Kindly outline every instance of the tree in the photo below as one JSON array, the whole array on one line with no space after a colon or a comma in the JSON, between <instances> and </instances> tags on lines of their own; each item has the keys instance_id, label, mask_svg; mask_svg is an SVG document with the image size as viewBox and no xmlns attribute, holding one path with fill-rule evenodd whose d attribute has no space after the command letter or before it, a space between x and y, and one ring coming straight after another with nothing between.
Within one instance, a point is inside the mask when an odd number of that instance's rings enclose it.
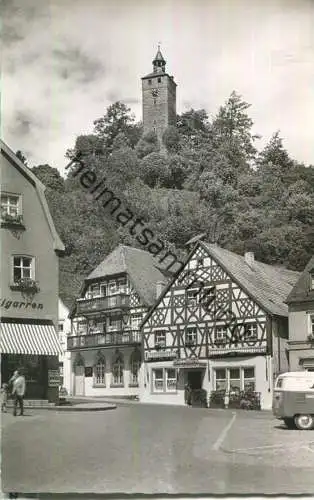
<instances>
[{"instance_id":1,"label":"tree","mask_svg":"<svg viewBox=\"0 0 314 500\"><path fill-rule=\"evenodd\" d=\"M54 192L58 191L59 192L64 192L65 187L64 184L64 180L57 169L52 167L47 164L43 165L34 166L31 170L36 176L45 186L48 190L52 190Z\"/></svg>"},{"instance_id":2,"label":"tree","mask_svg":"<svg viewBox=\"0 0 314 500\"><path fill-rule=\"evenodd\" d=\"M136 146L136 153L138 157L139 158L143 158L148 155L154 152L159 152L160 148L157 135L154 131L151 131L142 136Z\"/></svg>"},{"instance_id":3,"label":"tree","mask_svg":"<svg viewBox=\"0 0 314 500\"><path fill-rule=\"evenodd\" d=\"M28 162L26 156L21 152L23 151L20 150L16 151L16 155L19 159L24 165L28 166Z\"/></svg>"},{"instance_id":4,"label":"tree","mask_svg":"<svg viewBox=\"0 0 314 500\"><path fill-rule=\"evenodd\" d=\"M135 119L129 107L128 107L123 103L118 101L108 107L104 116L94 121L94 133L102 140L106 150L111 151L112 149L114 140L119 133L124 133L129 140L131 145L134 146L138 141L141 131L141 124L134 124Z\"/></svg>"}]
</instances>

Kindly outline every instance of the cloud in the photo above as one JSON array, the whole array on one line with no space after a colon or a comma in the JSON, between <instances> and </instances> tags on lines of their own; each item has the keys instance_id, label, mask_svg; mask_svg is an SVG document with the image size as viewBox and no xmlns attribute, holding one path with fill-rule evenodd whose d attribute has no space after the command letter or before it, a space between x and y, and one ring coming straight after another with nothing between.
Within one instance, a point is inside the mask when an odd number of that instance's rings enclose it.
<instances>
[{"instance_id":1,"label":"cloud","mask_svg":"<svg viewBox=\"0 0 314 500\"><path fill-rule=\"evenodd\" d=\"M73 146L77 134L91 133L94 121L105 113L106 107L119 99L131 107L137 119L141 120L141 76L150 72L158 41L162 42L162 51L167 61L167 68L177 83L177 108L179 113L189 108L205 108L211 117L235 89L252 105L250 111L257 132L263 135L262 146L275 130L280 129L286 146L293 156L302 161L314 163L314 147L311 135L311 127L314 105L312 92L314 76L313 64L314 54L312 31L314 16L314 3L303 0L210 0L161 0L157 3L143 0L50 0L46 3L35 0L5 0L3 11L3 44L2 93L3 137L13 149L29 151L29 164L48 163L61 169L66 163L64 156L67 149Z\"/></svg>"}]
</instances>

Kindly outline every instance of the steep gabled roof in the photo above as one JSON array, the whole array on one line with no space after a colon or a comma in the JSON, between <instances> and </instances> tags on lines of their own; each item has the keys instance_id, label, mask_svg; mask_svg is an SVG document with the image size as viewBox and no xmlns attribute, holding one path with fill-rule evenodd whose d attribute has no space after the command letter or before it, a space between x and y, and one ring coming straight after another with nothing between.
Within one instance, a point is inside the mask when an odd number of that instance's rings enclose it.
<instances>
[{"instance_id":1,"label":"steep gabled roof","mask_svg":"<svg viewBox=\"0 0 314 500\"><path fill-rule=\"evenodd\" d=\"M211 244L200 241L190 253L185 263L186 264L194 254L200 245L225 271L239 286L269 314L288 317L288 308L284 301L301 274L282 267L268 265L255 260L252 266L248 265L244 257L235 253L222 248L215 244ZM173 278L164 289L152 309L146 315L142 322L141 326L143 326L171 287L173 283L178 277L183 270L175 274Z\"/></svg>"},{"instance_id":2,"label":"steep gabled roof","mask_svg":"<svg viewBox=\"0 0 314 500\"><path fill-rule=\"evenodd\" d=\"M16 168L35 188L38 194L39 199L49 227L53 238L54 244L53 248L57 251L64 251L64 246L57 232L52 218L49 209L44 193L46 188L41 182L33 173L14 153L2 140L0 140L1 152L6 159L10 162L12 166Z\"/></svg>"},{"instance_id":3,"label":"steep gabled roof","mask_svg":"<svg viewBox=\"0 0 314 500\"><path fill-rule=\"evenodd\" d=\"M303 302L314 301L314 290L310 289L311 278L311 274L313 274L314 270L314 255L308 263L295 284L292 290L287 297L286 302L288 304L295 302Z\"/></svg>"},{"instance_id":4,"label":"steep gabled roof","mask_svg":"<svg viewBox=\"0 0 314 500\"><path fill-rule=\"evenodd\" d=\"M264 309L271 314L275 315L284 316L288 316L288 309L285 300L287 296L292 289L299 277L300 273L292 271L280 266L273 266L254 260L252 266L248 265L244 257L222 248L215 244L211 244L200 242L200 244L243 289Z\"/></svg>"},{"instance_id":5,"label":"steep gabled roof","mask_svg":"<svg viewBox=\"0 0 314 500\"><path fill-rule=\"evenodd\" d=\"M157 266L158 265L153 256L148 252L124 245L118 245L87 277L85 282L92 280L113 276L122 273L127 273L136 291L146 305L151 306L155 302L156 296L156 283L160 281L165 283L165 277Z\"/></svg>"}]
</instances>

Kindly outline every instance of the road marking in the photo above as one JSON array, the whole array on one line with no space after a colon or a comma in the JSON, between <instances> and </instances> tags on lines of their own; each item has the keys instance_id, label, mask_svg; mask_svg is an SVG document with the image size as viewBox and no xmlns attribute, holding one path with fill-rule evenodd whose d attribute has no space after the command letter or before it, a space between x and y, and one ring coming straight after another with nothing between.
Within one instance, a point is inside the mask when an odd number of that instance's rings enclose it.
<instances>
[{"instance_id":1,"label":"road marking","mask_svg":"<svg viewBox=\"0 0 314 500\"><path fill-rule=\"evenodd\" d=\"M271 445L267 445L254 447L237 449L231 450L223 450L229 453L236 453L249 451L260 450L269 450L277 448L283 448L288 447L295 446L299 448L306 448L306 449L313 443L311 442L301 442L301 444L298 440L298 442L282 443Z\"/></svg>"},{"instance_id":2,"label":"road marking","mask_svg":"<svg viewBox=\"0 0 314 500\"><path fill-rule=\"evenodd\" d=\"M224 441L236 418L236 413L233 413L233 417L232 418L225 428L224 428L216 441L212 447L213 450L218 451Z\"/></svg>"}]
</instances>

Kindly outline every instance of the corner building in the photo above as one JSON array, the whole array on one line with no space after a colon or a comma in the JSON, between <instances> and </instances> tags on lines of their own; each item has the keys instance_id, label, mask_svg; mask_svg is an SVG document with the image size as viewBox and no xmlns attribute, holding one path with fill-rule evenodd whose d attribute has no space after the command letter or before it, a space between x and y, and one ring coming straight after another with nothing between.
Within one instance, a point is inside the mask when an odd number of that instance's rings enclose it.
<instances>
[{"instance_id":1,"label":"corner building","mask_svg":"<svg viewBox=\"0 0 314 500\"><path fill-rule=\"evenodd\" d=\"M71 393L76 396L138 396L141 379L142 353L142 338L140 330L140 324L148 310L152 306L165 283L165 276L156 268L153 256L148 252L119 244L85 280L82 286L80 296L70 314L72 321L72 332L67 341L68 350L71 354Z\"/></svg>"},{"instance_id":2,"label":"corner building","mask_svg":"<svg viewBox=\"0 0 314 500\"><path fill-rule=\"evenodd\" d=\"M159 48L153 62L153 71L142 78L142 94L143 122L144 134L151 132L156 132L159 141L162 145L162 136L167 127L171 125L176 126L176 85L173 78L166 71L166 62L163 57Z\"/></svg>"},{"instance_id":3,"label":"corner building","mask_svg":"<svg viewBox=\"0 0 314 500\"><path fill-rule=\"evenodd\" d=\"M200 241L191 253L183 269L164 290L154 306L143 320L144 380L140 396L141 402L185 405L184 390L186 383L192 388L192 404L202 404L202 396L211 407L223 407L225 392L229 397L229 407L240 407L241 402L263 409L271 409L273 380L278 374L288 370L287 346L288 334L288 309L284 301L300 274L281 267L270 266L255 260L253 254L249 252L243 257L218 246Z\"/></svg>"},{"instance_id":4,"label":"corner building","mask_svg":"<svg viewBox=\"0 0 314 500\"><path fill-rule=\"evenodd\" d=\"M289 363L291 371L305 370L310 371L314 371L314 255L308 263L296 284L293 288L286 301L289 308Z\"/></svg>"},{"instance_id":5,"label":"corner building","mask_svg":"<svg viewBox=\"0 0 314 500\"><path fill-rule=\"evenodd\" d=\"M64 247L55 229L44 194L45 188L28 167L26 167L6 145L1 141L1 297L0 301L1 313L1 334L0 338L1 360L1 382L7 382L16 369L23 368L26 379L26 399L40 399L55 402L58 396L59 378L58 355L62 352L56 329L58 322L58 276L59 256L63 253Z\"/></svg>"}]
</instances>

